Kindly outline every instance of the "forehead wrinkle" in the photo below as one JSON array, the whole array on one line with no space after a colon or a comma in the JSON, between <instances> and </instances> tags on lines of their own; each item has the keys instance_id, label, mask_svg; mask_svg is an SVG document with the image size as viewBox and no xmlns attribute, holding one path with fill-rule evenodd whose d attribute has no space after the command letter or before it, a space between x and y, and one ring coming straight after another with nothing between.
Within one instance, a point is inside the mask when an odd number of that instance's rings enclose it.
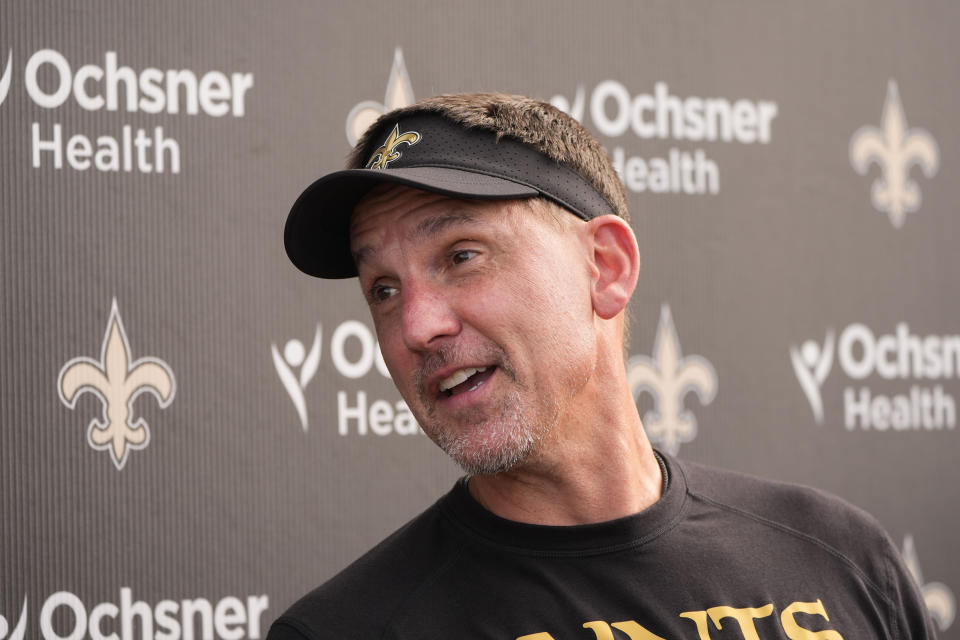
<instances>
[{"instance_id":1,"label":"forehead wrinkle","mask_svg":"<svg viewBox=\"0 0 960 640\"><path fill-rule=\"evenodd\" d=\"M465 211L456 211L426 218L418 223L410 233L408 237L412 240L419 240L439 233L445 229L453 226L462 225L485 225L483 221Z\"/></svg>"}]
</instances>

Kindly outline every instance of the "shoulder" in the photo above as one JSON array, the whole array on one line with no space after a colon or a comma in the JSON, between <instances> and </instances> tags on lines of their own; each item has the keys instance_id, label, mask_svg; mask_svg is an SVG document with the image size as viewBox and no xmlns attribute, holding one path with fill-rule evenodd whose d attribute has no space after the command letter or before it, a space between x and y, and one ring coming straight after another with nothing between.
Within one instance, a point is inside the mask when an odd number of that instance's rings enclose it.
<instances>
[{"instance_id":1,"label":"shoulder","mask_svg":"<svg viewBox=\"0 0 960 640\"><path fill-rule=\"evenodd\" d=\"M846 567L845 573L858 576L858 581L883 602L891 637L934 638L933 628L923 600L896 547L879 522L870 514L838 497L814 488L762 479L745 474L722 470L684 461L675 463L687 482L687 492L693 502L705 509L723 513L734 519L744 519L793 539L805 551L799 556L805 563L813 558L817 549Z\"/></svg>"},{"instance_id":2,"label":"shoulder","mask_svg":"<svg viewBox=\"0 0 960 640\"><path fill-rule=\"evenodd\" d=\"M707 507L721 510L736 518L748 519L767 527L780 531L784 535L819 547L881 581L896 553L891 540L877 520L865 511L834 495L811 487L763 479L746 474L714 468L682 460L678 465L686 480L691 498Z\"/></svg>"},{"instance_id":3,"label":"shoulder","mask_svg":"<svg viewBox=\"0 0 960 640\"><path fill-rule=\"evenodd\" d=\"M443 573L458 557L460 546L457 537L450 535L440 508L435 504L392 534L328 581L301 598L275 621L268 636L270 640L302 638L312 640L330 637L378 637L389 628L392 617L421 588Z\"/></svg>"}]
</instances>

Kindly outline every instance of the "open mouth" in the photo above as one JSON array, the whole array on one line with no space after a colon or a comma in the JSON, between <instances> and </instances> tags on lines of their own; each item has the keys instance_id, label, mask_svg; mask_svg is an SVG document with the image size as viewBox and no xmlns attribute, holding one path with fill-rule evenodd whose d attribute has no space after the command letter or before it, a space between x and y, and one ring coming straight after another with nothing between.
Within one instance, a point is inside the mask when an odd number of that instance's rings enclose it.
<instances>
[{"instance_id":1,"label":"open mouth","mask_svg":"<svg viewBox=\"0 0 960 640\"><path fill-rule=\"evenodd\" d=\"M473 391L485 383L493 374L497 367L491 365L482 367L470 367L458 370L448 377L440 382L439 387L441 397L451 397L469 391Z\"/></svg>"}]
</instances>

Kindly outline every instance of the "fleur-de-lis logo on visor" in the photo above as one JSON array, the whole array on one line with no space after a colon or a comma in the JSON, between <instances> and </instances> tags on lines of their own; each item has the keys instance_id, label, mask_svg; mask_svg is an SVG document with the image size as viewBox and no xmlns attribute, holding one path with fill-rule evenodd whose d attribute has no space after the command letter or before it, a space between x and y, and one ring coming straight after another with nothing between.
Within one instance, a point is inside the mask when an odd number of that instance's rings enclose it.
<instances>
[{"instance_id":1,"label":"fleur-de-lis logo on visor","mask_svg":"<svg viewBox=\"0 0 960 640\"><path fill-rule=\"evenodd\" d=\"M628 383L636 399L643 392L649 393L656 401L656 410L647 412L642 421L651 442L671 454L677 454L680 444L692 441L697 433L697 423L695 415L683 405L684 398L688 392L694 391L702 404L709 404L717 393L717 376L710 362L700 356L683 356L668 304L663 306L654 345L652 358L643 355L631 357L627 365Z\"/></svg>"},{"instance_id":2,"label":"fleur-de-lis logo on visor","mask_svg":"<svg viewBox=\"0 0 960 640\"><path fill-rule=\"evenodd\" d=\"M366 168L379 170L386 169L390 162L396 161L401 157L401 153L396 149L401 143L405 143L409 146L413 146L419 142L421 137L418 132L412 131L401 134L399 132L399 125L396 124L386 140L382 145L373 152Z\"/></svg>"},{"instance_id":3,"label":"fleur-de-lis logo on visor","mask_svg":"<svg viewBox=\"0 0 960 640\"><path fill-rule=\"evenodd\" d=\"M161 409L169 406L175 395L175 381L172 370L164 361L151 357L144 357L131 362L132 354L117 306L114 298L101 350L100 362L87 357L73 358L64 365L60 372L57 386L61 401L71 409L75 408L78 397L88 392L99 398L103 406L102 419L95 418L90 422L87 433L88 445L97 450L108 450L117 469L122 469L131 450L145 448L149 443L150 434L148 425L143 418L133 419L133 405L136 398L143 393L150 393L157 399Z\"/></svg>"}]
</instances>

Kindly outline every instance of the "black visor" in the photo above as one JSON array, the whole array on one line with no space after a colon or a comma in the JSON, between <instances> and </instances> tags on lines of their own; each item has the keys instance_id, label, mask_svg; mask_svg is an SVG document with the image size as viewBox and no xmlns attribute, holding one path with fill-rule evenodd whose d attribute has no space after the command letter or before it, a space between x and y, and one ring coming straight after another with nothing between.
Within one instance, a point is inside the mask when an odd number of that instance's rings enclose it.
<instances>
[{"instance_id":1,"label":"black visor","mask_svg":"<svg viewBox=\"0 0 960 640\"><path fill-rule=\"evenodd\" d=\"M586 220L615 211L604 197L580 174L546 156L534 147L509 137L502 137L483 129L469 129L434 113L418 113L383 124L367 149L367 168L338 171L319 178L300 195L287 218L284 234L286 252L296 267L307 274L324 278L349 278L357 275L349 244L350 217L357 202L377 184L390 183L463 199L511 199L544 196Z\"/></svg>"}]
</instances>

